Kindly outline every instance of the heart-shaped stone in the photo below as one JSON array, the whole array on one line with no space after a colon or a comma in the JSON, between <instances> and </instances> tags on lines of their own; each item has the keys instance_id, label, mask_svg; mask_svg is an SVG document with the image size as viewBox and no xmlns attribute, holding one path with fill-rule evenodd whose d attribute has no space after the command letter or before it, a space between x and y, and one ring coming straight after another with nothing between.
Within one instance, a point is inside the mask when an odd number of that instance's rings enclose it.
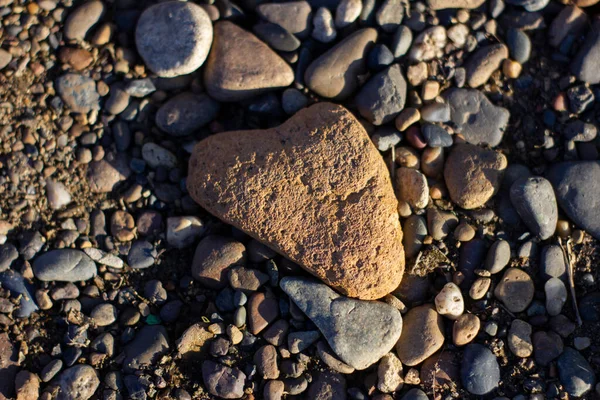
<instances>
[{"instance_id":1,"label":"heart-shaped stone","mask_svg":"<svg viewBox=\"0 0 600 400\"><path fill-rule=\"evenodd\" d=\"M404 255L402 245L402 232L397 211L397 203L385 163L362 126L350 112L343 107L329 103L319 103L296 114L280 127L264 130L226 132L210 136L195 146L189 165L188 190L195 201L220 219L240 229L301 266L345 295L365 299L377 299L392 291L399 285L404 268Z\"/></svg>"}]
</instances>

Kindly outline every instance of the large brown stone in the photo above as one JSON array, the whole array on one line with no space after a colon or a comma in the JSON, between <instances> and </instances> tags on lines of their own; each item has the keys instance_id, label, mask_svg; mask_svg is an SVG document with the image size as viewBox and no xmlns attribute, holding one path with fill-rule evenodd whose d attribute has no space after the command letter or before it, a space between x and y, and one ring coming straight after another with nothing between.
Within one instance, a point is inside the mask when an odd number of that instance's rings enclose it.
<instances>
[{"instance_id":1,"label":"large brown stone","mask_svg":"<svg viewBox=\"0 0 600 400\"><path fill-rule=\"evenodd\" d=\"M452 201L464 209L473 209L483 206L499 189L503 173L507 166L507 159L503 154L469 144L459 144L453 148L445 164L444 177Z\"/></svg>"},{"instance_id":2,"label":"large brown stone","mask_svg":"<svg viewBox=\"0 0 600 400\"><path fill-rule=\"evenodd\" d=\"M358 121L343 107L328 103L319 103L300 112L279 127L261 131L226 132L211 136L197 144L189 164L188 188L192 197L207 210L226 222L237 227L298 264L345 295L366 299L380 298L398 287L404 268L404 255L402 245L402 233L397 212L397 203L385 163Z\"/></svg>"},{"instance_id":3,"label":"large brown stone","mask_svg":"<svg viewBox=\"0 0 600 400\"><path fill-rule=\"evenodd\" d=\"M215 24L213 44L204 71L204 84L211 97L221 101L240 101L255 96L266 91L289 86L294 81L294 72L290 66L263 42L251 33L228 21L222 21Z\"/></svg>"}]
</instances>

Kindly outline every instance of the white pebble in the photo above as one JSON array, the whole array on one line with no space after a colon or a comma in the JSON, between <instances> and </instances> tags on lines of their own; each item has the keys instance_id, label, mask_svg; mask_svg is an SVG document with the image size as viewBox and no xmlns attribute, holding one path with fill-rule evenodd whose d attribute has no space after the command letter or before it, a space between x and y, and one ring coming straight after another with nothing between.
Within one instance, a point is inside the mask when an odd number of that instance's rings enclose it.
<instances>
[{"instance_id":1,"label":"white pebble","mask_svg":"<svg viewBox=\"0 0 600 400\"><path fill-rule=\"evenodd\" d=\"M438 313L450 319L455 320L464 313L464 300L459 287L455 284L450 282L445 285L435 298L435 304Z\"/></svg>"},{"instance_id":2,"label":"white pebble","mask_svg":"<svg viewBox=\"0 0 600 400\"><path fill-rule=\"evenodd\" d=\"M446 29L442 26L434 26L423 31L416 37L409 53L409 59L414 62L427 61L443 56L443 48L445 47L447 40Z\"/></svg>"}]
</instances>

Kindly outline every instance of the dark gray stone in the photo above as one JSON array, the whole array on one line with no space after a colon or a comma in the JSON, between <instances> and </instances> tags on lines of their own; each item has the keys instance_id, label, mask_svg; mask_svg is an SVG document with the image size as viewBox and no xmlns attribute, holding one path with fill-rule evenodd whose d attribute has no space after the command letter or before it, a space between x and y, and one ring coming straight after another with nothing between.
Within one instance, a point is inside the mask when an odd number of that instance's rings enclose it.
<instances>
[{"instance_id":1,"label":"dark gray stone","mask_svg":"<svg viewBox=\"0 0 600 400\"><path fill-rule=\"evenodd\" d=\"M554 165L549 171L547 176L554 187L557 200L561 208L569 217L573 222L588 232L597 239L600 239L600 162L594 161L585 161L583 162L567 162Z\"/></svg>"},{"instance_id":2,"label":"dark gray stone","mask_svg":"<svg viewBox=\"0 0 600 400\"><path fill-rule=\"evenodd\" d=\"M569 395L576 397L582 396L594 388L596 380L594 369L580 353L574 349L566 347L561 355L558 359L557 364L561 383L565 388Z\"/></svg>"},{"instance_id":3,"label":"dark gray stone","mask_svg":"<svg viewBox=\"0 0 600 400\"><path fill-rule=\"evenodd\" d=\"M561 279L566 279L566 265L563 251L559 245L547 245L541 250L540 266L542 277L545 280L549 279L553 277Z\"/></svg>"},{"instance_id":4,"label":"dark gray stone","mask_svg":"<svg viewBox=\"0 0 600 400\"><path fill-rule=\"evenodd\" d=\"M510 193L511 200L513 205L519 214L523 221L532 232L536 236L543 240L547 239L553 235L555 231L558 218L558 208L556 202L554 191L550 182L544 178L540 177L524 177L519 179L511 186Z\"/></svg>"},{"instance_id":5,"label":"dark gray stone","mask_svg":"<svg viewBox=\"0 0 600 400\"><path fill-rule=\"evenodd\" d=\"M598 72L598 65L600 65L600 20L596 19L592 25L590 30L583 41L583 45L571 63L571 72L580 80L593 85L594 84L600 83L600 75Z\"/></svg>"},{"instance_id":6,"label":"dark gray stone","mask_svg":"<svg viewBox=\"0 0 600 400\"><path fill-rule=\"evenodd\" d=\"M132 373L137 370L152 367L158 360L169 348L167 331L163 325L146 325L139 330L134 339L125 349L125 358L123 362L123 370L128 373Z\"/></svg>"},{"instance_id":7,"label":"dark gray stone","mask_svg":"<svg viewBox=\"0 0 600 400\"><path fill-rule=\"evenodd\" d=\"M412 388L400 399L403 400L429 400L425 392L424 392L420 389L416 388Z\"/></svg>"},{"instance_id":8,"label":"dark gray stone","mask_svg":"<svg viewBox=\"0 0 600 400\"><path fill-rule=\"evenodd\" d=\"M203 361L202 370L202 375L206 388L210 394L227 399L232 399L241 398L244 393L244 382L247 376L237 368L233 369L209 360Z\"/></svg>"},{"instance_id":9,"label":"dark gray stone","mask_svg":"<svg viewBox=\"0 0 600 400\"><path fill-rule=\"evenodd\" d=\"M398 27L392 39L391 50L395 58L399 58L405 55L409 50L413 40L413 35L411 29L403 25Z\"/></svg>"},{"instance_id":10,"label":"dark gray stone","mask_svg":"<svg viewBox=\"0 0 600 400\"><path fill-rule=\"evenodd\" d=\"M219 111L220 107L219 103L205 94L198 95L190 92L184 92L172 98L161 106L157 112L155 122L160 129L173 136L184 136L192 133L212 121L216 116Z\"/></svg>"},{"instance_id":11,"label":"dark gray stone","mask_svg":"<svg viewBox=\"0 0 600 400\"><path fill-rule=\"evenodd\" d=\"M34 300L34 296L35 288L26 281L22 275L15 271L11 270L7 270L0 273L0 286L5 289L10 290L12 296L16 297L21 295L19 307L13 312L13 316L20 318L26 318L39 309Z\"/></svg>"},{"instance_id":12,"label":"dark gray stone","mask_svg":"<svg viewBox=\"0 0 600 400\"><path fill-rule=\"evenodd\" d=\"M134 241L127 256L127 261L130 267L136 269L144 269L154 265L155 260L157 256L157 252L154 246L150 242L143 240Z\"/></svg>"},{"instance_id":13,"label":"dark gray stone","mask_svg":"<svg viewBox=\"0 0 600 400\"><path fill-rule=\"evenodd\" d=\"M307 399L324 400L346 400L347 397L346 392L346 381L343 375L335 372L324 371L319 373L314 381L309 386L307 394Z\"/></svg>"},{"instance_id":14,"label":"dark gray stone","mask_svg":"<svg viewBox=\"0 0 600 400\"><path fill-rule=\"evenodd\" d=\"M372 77L360 90L355 99L356 105L361 115L370 122L376 125L381 125L390 121L403 109L406 99L406 91L407 85L399 64L395 64Z\"/></svg>"},{"instance_id":15,"label":"dark gray stone","mask_svg":"<svg viewBox=\"0 0 600 400\"><path fill-rule=\"evenodd\" d=\"M597 135L597 130L596 126L590 123L586 123L580 120L576 120L570 122L566 124L564 132L564 136L569 140L577 142L587 142L591 141L595 139Z\"/></svg>"},{"instance_id":16,"label":"dark gray stone","mask_svg":"<svg viewBox=\"0 0 600 400\"><path fill-rule=\"evenodd\" d=\"M463 354L461 369L461 380L465 389L471 393L480 396L489 393L498 387L500 379L500 369L496 358L492 352L485 346L478 344L468 344Z\"/></svg>"},{"instance_id":17,"label":"dark gray stone","mask_svg":"<svg viewBox=\"0 0 600 400\"><path fill-rule=\"evenodd\" d=\"M505 0L506 3L523 7L527 11L532 12L539 11L546 7L550 0Z\"/></svg>"},{"instance_id":18,"label":"dark gray stone","mask_svg":"<svg viewBox=\"0 0 600 400\"><path fill-rule=\"evenodd\" d=\"M524 31L514 28L510 28L507 32L506 39L510 54L513 59L521 64L522 64L528 61L531 53L531 41L528 35ZM547 2L549 0L543 0Z\"/></svg>"},{"instance_id":19,"label":"dark gray stone","mask_svg":"<svg viewBox=\"0 0 600 400\"><path fill-rule=\"evenodd\" d=\"M426 123L422 125L421 130L422 135L426 141L428 146L433 148L440 147L451 147L453 143L452 137L445 129L440 126L432 124Z\"/></svg>"},{"instance_id":20,"label":"dark gray stone","mask_svg":"<svg viewBox=\"0 0 600 400\"><path fill-rule=\"evenodd\" d=\"M97 273L96 265L92 259L80 250L70 249L57 249L45 253L36 258L32 265L33 271L37 279L44 281L54 281L73 282L84 281L93 278Z\"/></svg>"},{"instance_id":21,"label":"dark gray stone","mask_svg":"<svg viewBox=\"0 0 600 400\"><path fill-rule=\"evenodd\" d=\"M451 121L457 126L456 130L464 136L466 141L472 144L488 144L491 146L497 146L501 141L509 119L510 114L507 109L493 105L483 93L475 89L462 89L454 88L445 91L442 96L451 107Z\"/></svg>"},{"instance_id":22,"label":"dark gray stone","mask_svg":"<svg viewBox=\"0 0 600 400\"><path fill-rule=\"evenodd\" d=\"M253 30L256 35L274 49L278 51L290 52L297 50L301 43L297 38L282 27L273 23L268 22L266 23L260 23L254 26Z\"/></svg>"},{"instance_id":23,"label":"dark gray stone","mask_svg":"<svg viewBox=\"0 0 600 400\"><path fill-rule=\"evenodd\" d=\"M12 262L18 258L18 252L15 246L11 243L7 243L0 246L0 273L10 268Z\"/></svg>"}]
</instances>

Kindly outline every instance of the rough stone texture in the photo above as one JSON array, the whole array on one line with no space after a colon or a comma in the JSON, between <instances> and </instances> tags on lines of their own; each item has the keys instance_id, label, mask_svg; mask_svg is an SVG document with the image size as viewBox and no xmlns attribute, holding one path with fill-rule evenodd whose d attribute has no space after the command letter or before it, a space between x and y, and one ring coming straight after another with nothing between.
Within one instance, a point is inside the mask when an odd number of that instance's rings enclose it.
<instances>
[{"instance_id":1,"label":"rough stone texture","mask_svg":"<svg viewBox=\"0 0 600 400\"><path fill-rule=\"evenodd\" d=\"M356 106L362 116L375 125L382 125L394 119L399 112L403 110L406 99L406 81L403 75L399 64L395 64L373 76L361 89L358 93L355 99Z\"/></svg>"},{"instance_id":2,"label":"rough stone texture","mask_svg":"<svg viewBox=\"0 0 600 400\"><path fill-rule=\"evenodd\" d=\"M427 206L429 199L429 188L426 177L419 170L411 168L401 167L396 172L396 188L398 192L398 198L403 201L407 202L413 209L422 209Z\"/></svg>"},{"instance_id":3,"label":"rough stone texture","mask_svg":"<svg viewBox=\"0 0 600 400\"><path fill-rule=\"evenodd\" d=\"M22 370L16 375L15 382L16 400L29 400L38 399L39 395L39 391L40 381L39 377L35 374L25 370Z\"/></svg>"},{"instance_id":4,"label":"rough stone texture","mask_svg":"<svg viewBox=\"0 0 600 400\"><path fill-rule=\"evenodd\" d=\"M411 309L404 317L404 328L400 337L396 345L396 350L399 357L403 364L410 366L414 366L422 362L441 348L444 342L444 328L443 317L437 313L431 305L423 305Z\"/></svg>"},{"instance_id":5,"label":"rough stone texture","mask_svg":"<svg viewBox=\"0 0 600 400\"><path fill-rule=\"evenodd\" d=\"M202 322L191 325L189 328L188 327L176 343L178 354L183 358L199 359L201 357L206 356L209 340L213 338L215 335L207 330L207 324Z\"/></svg>"},{"instance_id":6,"label":"rough stone texture","mask_svg":"<svg viewBox=\"0 0 600 400\"><path fill-rule=\"evenodd\" d=\"M58 387L58 394L55 400L71 400L75 399L80 400L87 400L93 396L100 383L100 380L96 371L93 367L83 364L79 364L63 371L59 377L56 383Z\"/></svg>"},{"instance_id":7,"label":"rough stone texture","mask_svg":"<svg viewBox=\"0 0 600 400\"><path fill-rule=\"evenodd\" d=\"M584 229L597 239L600 239L600 198L600 162L594 161L586 161L584 162L570 162L558 164L552 167L547 176L554 188L557 200L560 206L573 222Z\"/></svg>"},{"instance_id":8,"label":"rough stone texture","mask_svg":"<svg viewBox=\"0 0 600 400\"><path fill-rule=\"evenodd\" d=\"M333 372L326 371L318 373L317 378L313 381L308 389L307 399L322 400L346 400L346 381L343 375Z\"/></svg>"},{"instance_id":9,"label":"rough stone texture","mask_svg":"<svg viewBox=\"0 0 600 400\"><path fill-rule=\"evenodd\" d=\"M532 332L532 328L530 324L524 321L515 318L512 322L508 335L508 346L512 353L518 357L525 358L531 356L533 350L533 346L531 336Z\"/></svg>"},{"instance_id":10,"label":"rough stone texture","mask_svg":"<svg viewBox=\"0 0 600 400\"><path fill-rule=\"evenodd\" d=\"M493 147L498 145L501 141L509 120L510 113L507 109L494 105L480 90L453 88L444 92L442 96L449 105L451 113L451 120L457 127L456 131L462 134L467 142L478 145L487 144Z\"/></svg>"},{"instance_id":11,"label":"rough stone texture","mask_svg":"<svg viewBox=\"0 0 600 400\"><path fill-rule=\"evenodd\" d=\"M600 83L600 75L598 72L597 68L600 61L600 19L596 18L593 23L590 30L584 40L581 48L571 63L571 72L579 79L592 85Z\"/></svg>"},{"instance_id":12,"label":"rough stone texture","mask_svg":"<svg viewBox=\"0 0 600 400\"><path fill-rule=\"evenodd\" d=\"M475 88L480 86L487 82L493 72L498 70L503 60L508 58L508 48L503 44L494 44L482 47L473 53L465 64L465 66L467 77L467 83L470 87Z\"/></svg>"},{"instance_id":13,"label":"rough stone texture","mask_svg":"<svg viewBox=\"0 0 600 400\"><path fill-rule=\"evenodd\" d=\"M156 124L162 130L173 136L184 136L191 133L212 121L215 117L219 110L219 103L209 97L205 94L196 94L188 92L184 92L170 99L160 107L156 114Z\"/></svg>"},{"instance_id":14,"label":"rough stone texture","mask_svg":"<svg viewBox=\"0 0 600 400\"><path fill-rule=\"evenodd\" d=\"M204 81L206 89L210 96L220 101L238 101L250 98L269 90L285 87L291 84L294 79L294 72L290 66L263 42L251 33L228 21L220 21L214 25L214 38L211 50L204 71Z\"/></svg>"},{"instance_id":15,"label":"rough stone texture","mask_svg":"<svg viewBox=\"0 0 600 400\"><path fill-rule=\"evenodd\" d=\"M143 369L151 367L158 361L159 357L166 352L169 348L167 331L163 325L146 325L138 331L133 341L129 343L125 350L125 358L123 362L123 370L128 373L132 373L139 369Z\"/></svg>"},{"instance_id":16,"label":"rough stone texture","mask_svg":"<svg viewBox=\"0 0 600 400\"><path fill-rule=\"evenodd\" d=\"M533 299L535 289L534 284L530 276L525 272L517 268L508 268L500 281L497 285L494 291L494 295L503 302L506 307L512 312L521 312L526 309Z\"/></svg>"},{"instance_id":17,"label":"rough stone texture","mask_svg":"<svg viewBox=\"0 0 600 400\"><path fill-rule=\"evenodd\" d=\"M524 177L519 179L511 186L510 193L511 202L531 232L537 236L542 240L546 240L554 234L558 218L558 210L554 193L551 183L547 180L541 177Z\"/></svg>"},{"instance_id":18,"label":"rough stone texture","mask_svg":"<svg viewBox=\"0 0 600 400\"><path fill-rule=\"evenodd\" d=\"M344 39L311 63L307 69L304 76L307 86L314 92L322 97L343 100L352 94L357 88L359 84L358 77L366 72L366 57L371 47L377 39L377 31L372 28L366 28L357 31Z\"/></svg>"},{"instance_id":19,"label":"rough stone texture","mask_svg":"<svg viewBox=\"0 0 600 400\"><path fill-rule=\"evenodd\" d=\"M308 2L304 1L292 1L281 3L267 3L261 4L256 8L256 12L263 18L268 21L282 27L287 31L301 39L306 38L310 32L311 26L311 8Z\"/></svg>"},{"instance_id":20,"label":"rough stone texture","mask_svg":"<svg viewBox=\"0 0 600 400\"><path fill-rule=\"evenodd\" d=\"M190 160L188 187L191 196L203 207L226 222L244 231L303 267L345 295L367 299L377 299L392 291L399 285L404 267L404 256L401 243L402 233L397 212L397 204L385 163L358 121L345 108L328 103L320 103L299 112L280 127L262 131L228 132L211 136L197 145Z\"/></svg>"},{"instance_id":21,"label":"rough stone texture","mask_svg":"<svg viewBox=\"0 0 600 400\"><path fill-rule=\"evenodd\" d=\"M359 370L364 369L376 362L392 349L400 336L402 329L402 318L399 311L386 303L355 300L341 296L327 286L307 278L287 277L281 280L280 286L319 329L335 353L339 356L342 361Z\"/></svg>"},{"instance_id":22,"label":"rough stone texture","mask_svg":"<svg viewBox=\"0 0 600 400\"><path fill-rule=\"evenodd\" d=\"M499 189L503 172L507 165L507 159L503 154L488 150L469 144L459 144L453 148L446 162L444 174L445 180L451 199L462 208L471 209L483 206Z\"/></svg>"},{"instance_id":23,"label":"rough stone texture","mask_svg":"<svg viewBox=\"0 0 600 400\"><path fill-rule=\"evenodd\" d=\"M73 111L79 113L86 113L92 110L100 110L99 102L100 98L96 88L96 84L94 80L85 76L73 73L68 73L56 79L56 89L61 98L68 107Z\"/></svg>"},{"instance_id":24,"label":"rough stone texture","mask_svg":"<svg viewBox=\"0 0 600 400\"><path fill-rule=\"evenodd\" d=\"M191 73L198 69L205 61L211 47L213 36L212 23L207 13L199 6L191 2L169 1L153 5L145 9L138 21L135 33L135 40L138 51L148 68L161 77L174 77Z\"/></svg>"},{"instance_id":25,"label":"rough stone texture","mask_svg":"<svg viewBox=\"0 0 600 400\"><path fill-rule=\"evenodd\" d=\"M433 10L441 10L450 8L465 9L473 9L477 8L483 4L486 0L427 0L428 6Z\"/></svg>"}]
</instances>

